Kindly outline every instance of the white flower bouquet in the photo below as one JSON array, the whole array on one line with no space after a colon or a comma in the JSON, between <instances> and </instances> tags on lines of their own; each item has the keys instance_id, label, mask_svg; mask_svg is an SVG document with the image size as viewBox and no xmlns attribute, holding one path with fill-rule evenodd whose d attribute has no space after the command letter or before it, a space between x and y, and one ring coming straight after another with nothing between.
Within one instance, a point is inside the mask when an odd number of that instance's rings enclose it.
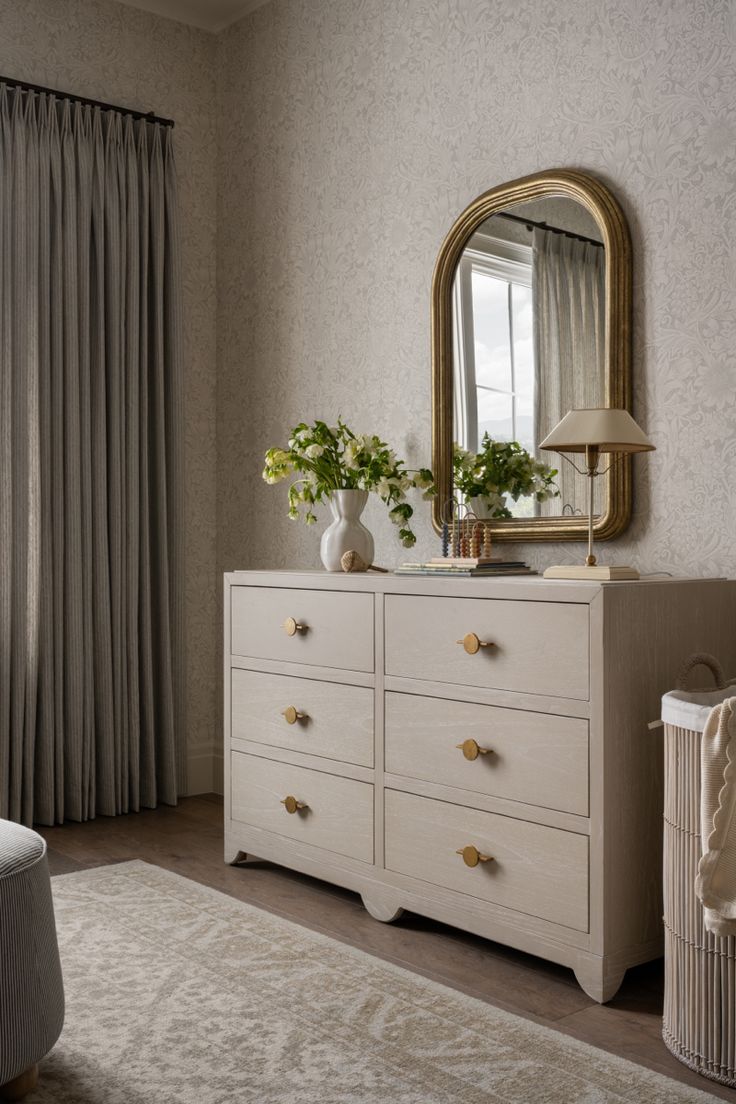
<instances>
[{"instance_id":1,"label":"white flower bouquet","mask_svg":"<svg viewBox=\"0 0 736 1104\"><path fill-rule=\"evenodd\" d=\"M263 479L271 485L296 476L288 490L289 517L311 524L317 520L313 510L314 504L328 500L332 492L340 490L362 490L374 493L388 506L391 519L399 528L399 538L405 547L412 547L416 540L410 524L414 509L406 499L406 492L416 488L422 490L424 498L429 499L435 494L432 474L428 468L410 472L389 446L376 435L358 435L339 418L336 426L332 427L319 420L312 425L301 423L292 430L286 448L271 448L266 452Z\"/></svg>"}]
</instances>

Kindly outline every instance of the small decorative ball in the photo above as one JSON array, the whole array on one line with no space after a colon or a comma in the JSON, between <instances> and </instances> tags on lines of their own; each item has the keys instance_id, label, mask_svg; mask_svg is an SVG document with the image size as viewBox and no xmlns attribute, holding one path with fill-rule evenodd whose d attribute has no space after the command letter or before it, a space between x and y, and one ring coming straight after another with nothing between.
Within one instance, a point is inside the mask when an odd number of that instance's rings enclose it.
<instances>
[{"instance_id":1,"label":"small decorative ball","mask_svg":"<svg viewBox=\"0 0 736 1104\"><path fill-rule=\"evenodd\" d=\"M342 556L340 561L342 569L345 573L363 572L367 572L371 565L365 562L356 550L348 550Z\"/></svg>"}]
</instances>

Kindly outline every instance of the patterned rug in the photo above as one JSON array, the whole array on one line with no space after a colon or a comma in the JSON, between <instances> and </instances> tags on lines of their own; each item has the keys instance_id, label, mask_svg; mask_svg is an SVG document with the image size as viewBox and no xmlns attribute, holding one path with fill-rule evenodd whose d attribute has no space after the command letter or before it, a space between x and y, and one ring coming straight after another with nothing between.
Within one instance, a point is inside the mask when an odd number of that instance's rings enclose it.
<instances>
[{"instance_id":1,"label":"patterned rug","mask_svg":"<svg viewBox=\"0 0 736 1104\"><path fill-rule=\"evenodd\" d=\"M345 1104L657 1104L713 1101L713 1097L498 1009L186 879L142 862L132 862L53 878L53 884L67 996L67 1021L60 1042L42 1065L40 1088L26 1099L29 1104Z\"/></svg>"}]
</instances>

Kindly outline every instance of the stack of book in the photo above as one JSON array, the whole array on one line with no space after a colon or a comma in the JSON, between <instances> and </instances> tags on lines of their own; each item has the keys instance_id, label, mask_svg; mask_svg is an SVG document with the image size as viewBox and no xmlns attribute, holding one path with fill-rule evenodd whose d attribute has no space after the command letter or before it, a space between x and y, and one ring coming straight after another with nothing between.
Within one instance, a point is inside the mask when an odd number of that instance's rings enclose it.
<instances>
[{"instance_id":1,"label":"stack of book","mask_svg":"<svg viewBox=\"0 0 736 1104\"><path fill-rule=\"evenodd\" d=\"M437 557L421 563L405 563L396 569L394 573L431 576L474 577L490 577L502 575L531 575L537 573L522 561L504 561L496 559L486 559L479 557Z\"/></svg>"}]
</instances>

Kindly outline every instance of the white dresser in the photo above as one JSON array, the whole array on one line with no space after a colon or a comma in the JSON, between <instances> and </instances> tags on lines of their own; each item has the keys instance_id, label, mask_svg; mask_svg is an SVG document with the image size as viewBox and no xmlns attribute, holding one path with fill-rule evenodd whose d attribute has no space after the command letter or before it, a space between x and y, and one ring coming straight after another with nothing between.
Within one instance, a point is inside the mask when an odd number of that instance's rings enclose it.
<instances>
[{"instance_id":1,"label":"white dresser","mask_svg":"<svg viewBox=\"0 0 736 1104\"><path fill-rule=\"evenodd\" d=\"M672 687L681 662L693 651L714 651L729 671L736 670L736 583L716 579L593 583L531 579L465 580L291 572L236 572L225 575L225 860L267 859L358 891L372 916L390 922L405 908L569 966L588 995L601 1002L613 997L628 967L661 955L661 735L646 728L659 714L659 696Z\"/></svg>"}]
</instances>

